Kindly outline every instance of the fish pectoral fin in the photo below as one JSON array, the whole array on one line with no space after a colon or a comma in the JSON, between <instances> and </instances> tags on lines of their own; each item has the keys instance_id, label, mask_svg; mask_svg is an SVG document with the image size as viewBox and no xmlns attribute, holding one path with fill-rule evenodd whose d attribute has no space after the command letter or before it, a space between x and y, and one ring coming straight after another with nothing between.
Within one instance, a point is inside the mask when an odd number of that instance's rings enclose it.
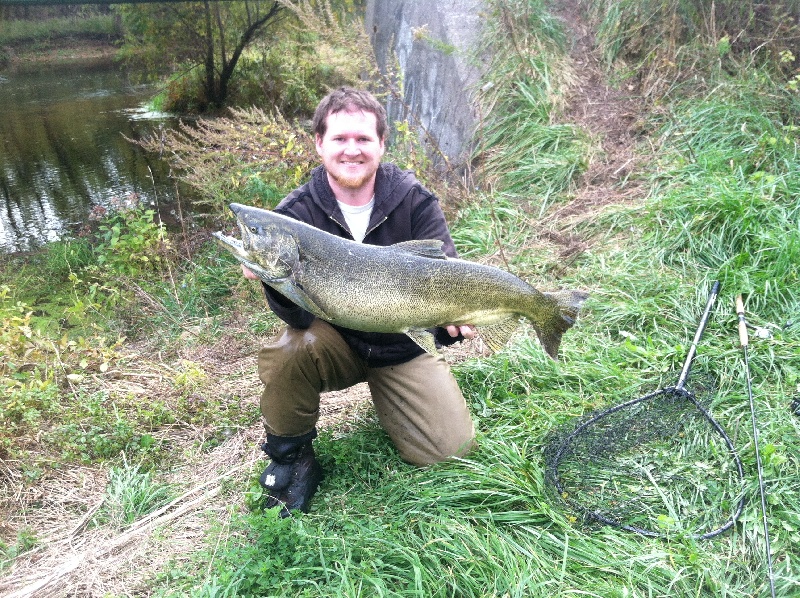
<instances>
[{"instance_id":1,"label":"fish pectoral fin","mask_svg":"<svg viewBox=\"0 0 800 598\"><path fill-rule=\"evenodd\" d=\"M479 327L478 332L480 337L492 352L497 352L503 349L508 343L512 336L518 329L520 325L520 318L513 315L509 317L492 324Z\"/></svg>"},{"instance_id":2,"label":"fish pectoral fin","mask_svg":"<svg viewBox=\"0 0 800 598\"><path fill-rule=\"evenodd\" d=\"M417 345L430 354L437 355L439 351L436 345L434 336L430 331L423 329L412 329L405 332Z\"/></svg>"},{"instance_id":3,"label":"fish pectoral fin","mask_svg":"<svg viewBox=\"0 0 800 598\"><path fill-rule=\"evenodd\" d=\"M388 247L403 250L416 256L425 257L433 259L447 259L447 255L442 251L443 241L436 239L428 240L414 240L406 241L394 244Z\"/></svg>"},{"instance_id":4,"label":"fish pectoral fin","mask_svg":"<svg viewBox=\"0 0 800 598\"><path fill-rule=\"evenodd\" d=\"M270 282L267 283L295 304L318 317L330 322L332 321L331 317L321 308L315 302L300 286L288 279Z\"/></svg>"}]
</instances>

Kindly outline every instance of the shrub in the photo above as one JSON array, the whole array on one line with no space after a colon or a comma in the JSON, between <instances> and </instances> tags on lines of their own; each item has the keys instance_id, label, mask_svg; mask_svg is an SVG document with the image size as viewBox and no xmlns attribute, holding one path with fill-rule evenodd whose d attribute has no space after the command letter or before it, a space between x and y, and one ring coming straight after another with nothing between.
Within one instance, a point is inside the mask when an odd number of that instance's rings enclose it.
<instances>
[{"instance_id":1,"label":"shrub","mask_svg":"<svg viewBox=\"0 0 800 598\"><path fill-rule=\"evenodd\" d=\"M269 116L259 109L241 110L233 109L227 117L199 120L194 126L184 125L176 130L166 132L162 138L154 136L142 141L141 146L154 153L165 148L167 159L183 180L200 191L201 197L196 203L210 207L218 213L223 213L228 203L234 201L270 207L286 193L303 182L317 162L312 136L298 124L291 122L279 115Z\"/></svg>"}]
</instances>

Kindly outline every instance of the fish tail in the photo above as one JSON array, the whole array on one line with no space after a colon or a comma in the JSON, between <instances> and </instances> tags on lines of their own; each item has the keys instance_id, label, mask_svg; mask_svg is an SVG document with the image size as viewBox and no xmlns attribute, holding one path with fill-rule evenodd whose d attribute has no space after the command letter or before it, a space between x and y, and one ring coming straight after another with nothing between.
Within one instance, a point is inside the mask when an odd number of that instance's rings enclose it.
<instances>
[{"instance_id":1,"label":"fish tail","mask_svg":"<svg viewBox=\"0 0 800 598\"><path fill-rule=\"evenodd\" d=\"M588 292L573 290L552 292L544 292L543 295L555 303L555 310L545 323L535 328L540 341L546 353L553 359L557 359L558 352L563 334L574 325L581 307L588 296Z\"/></svg>"}]
</instances>

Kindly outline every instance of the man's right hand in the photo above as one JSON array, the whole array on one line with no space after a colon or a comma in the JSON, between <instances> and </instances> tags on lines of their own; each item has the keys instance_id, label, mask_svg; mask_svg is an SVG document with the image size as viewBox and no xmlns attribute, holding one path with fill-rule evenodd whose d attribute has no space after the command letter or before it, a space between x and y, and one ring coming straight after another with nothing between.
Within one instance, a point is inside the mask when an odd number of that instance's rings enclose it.
<instances>
[{"instance_id":1,"label":"man's right hand","mask_svg":"<svg viewBox=\"0 0 800 598\"><path fill-rule=\"evenodd\" d=\"M243 264L241 264L242 271L245 278L252 280L259 280L259 277L249 269Z\"/></svg>"}]
</instances>

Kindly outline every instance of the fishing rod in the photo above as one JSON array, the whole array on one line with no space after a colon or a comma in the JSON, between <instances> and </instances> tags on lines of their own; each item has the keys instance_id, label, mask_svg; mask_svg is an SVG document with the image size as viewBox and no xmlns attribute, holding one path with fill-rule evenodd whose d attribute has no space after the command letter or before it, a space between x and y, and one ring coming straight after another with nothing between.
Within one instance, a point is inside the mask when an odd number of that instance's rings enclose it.
<instances>
[{"instance_id":1,"label":"fishing rod","mask_svg":"<svg viewBox=\"0 0 800 598\"><path fill-rule=\"evenodd\" d=\"M748 352L748 338L747 325L741 293L736 298L736 305L740 343L742 347L746 372L747 389L751 413L756 461L764 529L768 570L768 579L772 598L776 598L773 568L766 508L766 500L762 466L759 448L759 439L751 381Z\"/></svg>"}]
</instances>

